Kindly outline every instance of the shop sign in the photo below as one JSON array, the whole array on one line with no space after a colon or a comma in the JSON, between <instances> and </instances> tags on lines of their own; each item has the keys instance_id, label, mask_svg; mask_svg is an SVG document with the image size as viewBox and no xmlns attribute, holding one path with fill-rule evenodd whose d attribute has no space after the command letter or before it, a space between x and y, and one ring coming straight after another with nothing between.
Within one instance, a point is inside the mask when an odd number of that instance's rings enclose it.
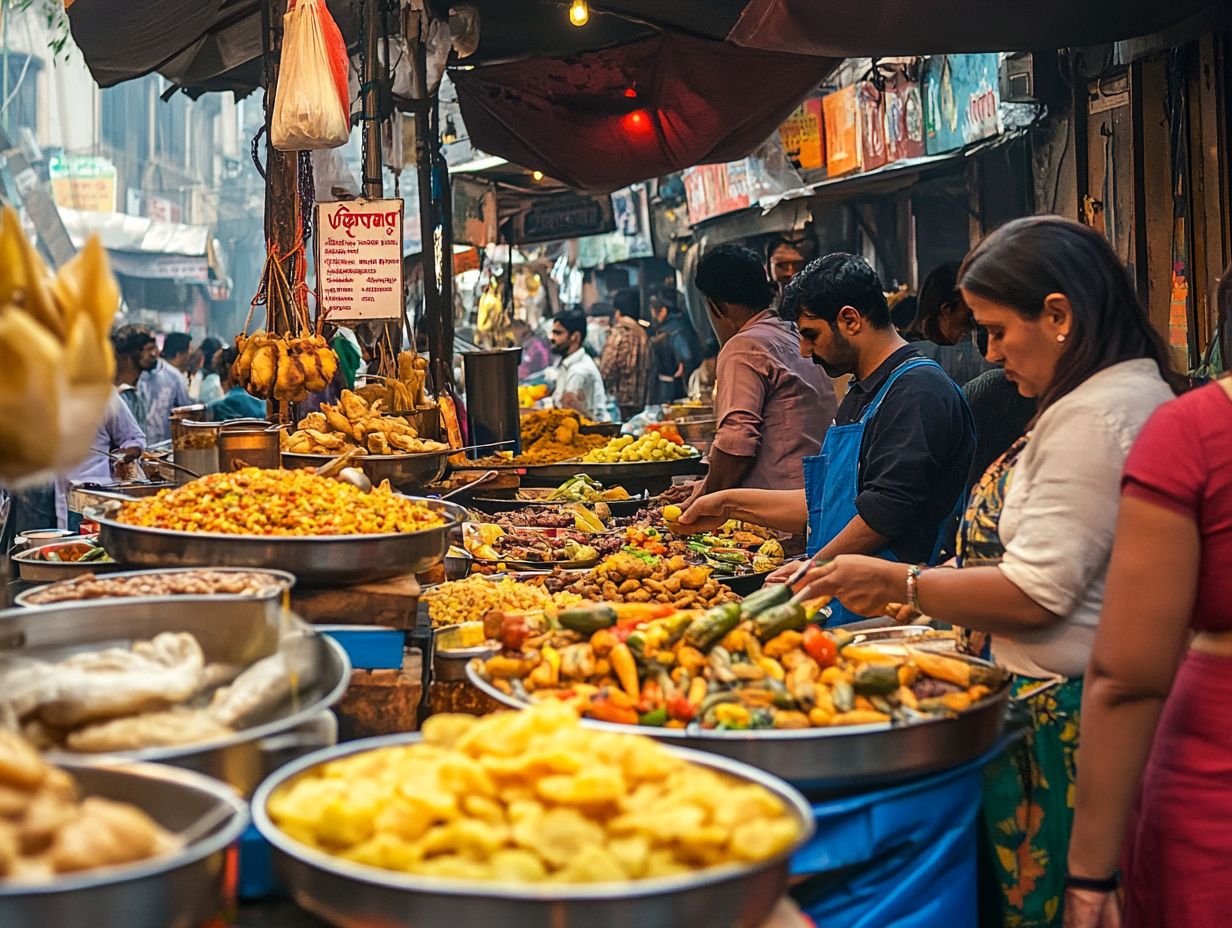
<instances>
[{"instance_id":1,"label":"shop sign","mask_svg":"<svg viewBox=\"0 0 1232 928\"><path fill-rule=\"evenodd\" d=\"M208 262L205 256L179 255L174 254L118 251L109 250L110 263L114 272L130 277L160 280L171 280L184 283L206 284L210 279Z\"/></svg>"},{"instance_id":2,"label":"shop sign","mask_svg":"<svg viewBox=\"0 0 1232 928\"><path fill-rule=\"evenodd\" d=\"M117 171L114 163L107 158L92 156L63 156L52 155L47 162L53 197L58 206L85 211L116 212Z\"/></svg>"},{"instance_id":3,"label":"shop sign","mask_svg":"<svg viewBox=\"0 0 1232 928\"><path fill-rule=\"evenodd\" d=\"M403 308L402 251L403 237L403 201L399 199L357 200L322 203L316 205L316 249L318 304L331 321L401 318Z\"/></svg>"},{"instance_id":4,"label":"shop sign","mask_svg":"<svg viewBox=\"0 0 1232 928\"><path fill-rule=\"evenodd\" d=\"M857 98L860 120L861 146L861 170L868 171L886 165L887 159L883 95L871 81L858 83Z\"/></svg>"},{"instance_id":5,"label":"shop sign","mask_svg":"<svg viewBox=\"0 0 1232 928\"><path fill-rule=\"evenodd\" d=\"M561 240L611 232L616 228L610 195L590 196L572 193L563 193L535 199L528 209L513 216L511 241L516 244Z\"/></svg>"},{"instance_id":6,"label":"shop sign","mask_svg":"<svg viewBox=\"0 0 1232 928\"><path fill-rule=\"evenodd\" d=\"M779 128L780 138L788 160L799 170L819 170L825 166L825 154L823 132L822 97L811 97L802 103Z\"/></svg>"},{"instance_id":7,"label":"shop sign","mask_svg":"<svg viewBox=\"0 0 1232 928\"><path fill-rule=\"evenodd\" d=\"M144 196L144 215L151 220L166 223L181 223L183 216L181 206L168 198L147 193Z\"/></svg>"},{"instance_id":8,"label":"shop sign","mask_svg":"<svg viewBox=\"0 0 1232 928\"><path fill-rule=\"evenodd\" d=\"M1000 118L999 57L997 53L935 56L927 61L923 78L925 103L925 145L927 154L939 154L960 148L965 145L998 135L1002 128Z\"/></svg>"},{"instance_id":9,"label":"shop sign","mask_svg":"<svg viewBox=\"0 0 1232 928\"><path fill-rule=\"evenodd\" d=\"M860 166L860 137L858 113L857 86L851 85L826 96L822 99L823 109L827 175L831 177L839 176L858 170Z\"/></svg>"},{"instance_id":10,"label":"shop sign","mask_svg":"<svg viewBox=\"0 0 1232 928\"><path fill-rule=\"evenodd\" d=\"M919 83L909 80L900 73L887 80L884 99L887 160L893 162L925 155L924 125L924 112Z\"/></svg>"},{"instance_id":11,"label":"shop sign","mask_svg":"<svg viewBox=\"0 0 1232 928\"><path fill-rule=\"evenodd\" d=\"M452 178L452 217L454 237L457 242L483 247L497 241L498 229L498 199L494 185L460 175Z\"/></svg>"},{"instance_id":12,"label":"shop sign","mask_svg":"<svg viewBox=\"0 0 1232 928\"><path fill-rule=\"evenodd\" d=\"M686 169L682 174L685 187L687 208L690 223L695 225L713 217L747 208L751 203L749 185L749 171L747 158L725 164L705 164Z\"/></svg>"}]
</instances>

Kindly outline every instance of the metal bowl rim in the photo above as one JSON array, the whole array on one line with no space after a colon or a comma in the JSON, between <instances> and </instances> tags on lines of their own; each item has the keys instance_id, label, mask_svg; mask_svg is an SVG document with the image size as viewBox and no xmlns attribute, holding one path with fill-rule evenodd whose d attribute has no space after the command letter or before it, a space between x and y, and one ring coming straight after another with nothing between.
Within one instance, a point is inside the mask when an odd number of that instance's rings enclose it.
<instances>
[{"instance_id":1,"label":"metal bowl rim","mask_svg":"<svg viewBox=\"0 0 1232 928\"><path fill-rule=\"evenodd\" d=\"M79 566L81 562L53 562L31 557L31 555L43 550L79 544L90 544L89 538L97 538L96 534L89 536L75 536L63 538L33 547L27 547L11 557L13 561L24 564L49 564L55 566ZM102 547L97 542L90 547ZM102 564L115 563L114 561L103 561ZM85 562L88 565L96 562Z\"/></svg>"},{"instance_id":2,"label":"metal bowl rim","mask_svg":"<svg viewBox=\"0 0 1232 928\"><path fill-rule=\"evenodd\" d=\"M421 732L394 734L348 742L304 756L276 770L261 783L251 801L252 822L260 833L276 850L309 865L346 878L392 890L533 902L582 902L657 896L697 889L767 870L789 859L813 837L815 825L812 807L799 791L779 777L742 762L693 749L664 745L666 750L688 762L716 770L738 780L762 786L779 798L796 819L801 830L791 847L770 858L751 863L730 863L698 870L686 875L601 883L570 884L568 891L562 891L563 884L554 884L550 889L532 884L503 883L420 876L353 863L295 841L271 821L266 810L272 792L296 776L321 764L379 748L415 744L424 740Z\"/></svg>"},{"instance_id":3,"label":"metal bowl rim","mask_svg":"<svg viewBox=\"0 0 1232 928\"><path fill-rule=\"evenodd\" d=\"M190 866L212 855L223 851L237 840L249 824L249 807L235 790L219 780L187 770L154 763L125 762L105 765L111 770L118 773L168 781L209 795L218 802L231 807L231 815L210 834L196 842L172 852L129 864L98 868L46 882L6 884L0 880L0 899L27 896L39 896L88 890L154 877ZM80 767L96 767L101 765L57 760L70 774Z\"/></svg>"},{"instance_id":4,"label":"metal bowl rim","mask_svg":"<svg viewBox=\"0 0 1232 928\"><path fill-rule=\"evenodd\" d=\"M387 455L373 454L362 454L353 456L350 460L357 461L373 460L379 462L394 462L409 459L443 456L448 457L456 453L454 449L448 447L440 450L417 452L407 452ZM285 458L299 458L322 464L326 463L340 456L335 455L281 451L281 456Z\"/></svg>"},{"instance_id":5,"label":"metal bowl rim","mask_svg":"<svg viewBox=\"0 0 1232 928\"><path fill-rule=\"evenodd\" d=\"M443 500L399 494L393 494L423 505L437 512L446 519L444 523L409 532L323 535L253 535L206 532L190 532L134 525L120 522L103 515L97 507L83 514L100 525L118 531L154 535L171 539L197 539L224 540L238 544L263 544L276 543L363 542L386 541L413 538L433 532L454 529L464 521L464 509L456 504Z\"/></svg>"},{"instance_id":6,"label":"metal bowl rim","mask_svg":"<svg viewBox=\"0 0 1232 928\"><path fill-rule=\"evenodd\" d=\"M313 633L331 651L340 664L339 678L327 692L309 704L301 704L298 710L284 717L237 730L227 737L185 744L155 747L124 751L88 753L52 750L44 752L45 757L60 765L76 764L80 766L121 765L148 763L159 764L177 761L185 757L208 752L221 751L237 746L254 742L291 730L336 704L342 697L350 683L352 671L349 655L337 641L327 634Z\"/></svg>"},{"instance_id":7,"label":"metal bowl rim","mask_svg":"<svg viewBox=\"0 0 1232 928\"><path fill-rule=\"evenodd\" d=\"M222 567L184 567L180 568L152 568L131 571L109 572L107 579L158 574L172 574L207 571L230 573L255 573L266 574L278 582L274 593L254 596L227 593L207 594L181 594L165 596L109 597L96 597L86 600L68 600L46 603L29 603L27 597L69 580L48 582L14 596L13 604L28 608L62 607L67 608L86 607L95 602L110 602L121 600L126 602L169 601L177 603L190 602L214 602L220 600L237 600L258 602L273 599L295 586L296 578L292 573L272 568Z\"/></svg>"},{"instance_id":8,"label":"metal bowl rim","mask_svg":"<svg viewBox=\"0 0 1232 928\"><path fill-rule=\"evenodd\" d=\"M718 743L757 742L800 742L824 739L834 739L909 729L952 722L953 718L941 716L922 720L905 725L895 725L891 722L799 729L765 729L742 731L720 731L716 729L673 729L639 725L635 726L583 718L582 723L588 727L607 731L628 733L637 732L667 743L679 741L712 741ZM533 704L520 701L496 688L477 671L477 657L467 663L467 680L486 695L505 706L520 710L528 708ZM975 712L1003 700L994 697L1008 695L1008 681L1001 688L980 702L958 713L959 716Z\"/></svg>"}]
</instances>

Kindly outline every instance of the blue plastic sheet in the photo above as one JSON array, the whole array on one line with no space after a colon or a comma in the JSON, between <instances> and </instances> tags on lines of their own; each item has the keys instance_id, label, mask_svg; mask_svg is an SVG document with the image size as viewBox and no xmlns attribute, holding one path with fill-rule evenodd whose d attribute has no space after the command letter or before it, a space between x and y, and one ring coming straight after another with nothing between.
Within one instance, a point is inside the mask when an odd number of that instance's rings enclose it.
<instances>
[{"instance_id":1,"label":"blue plastic sheet","mask_svg":"<svg viewBox=\"0 0 1232 928\"><path fill-rule=\"evenodd\" d=\"M820 928L977 928L977 813L982 797L982 767L1005 748L1004 743L988 755L960 767L924 779L884 789L813 803L817 830L813 839L792 860L792 877L806 879L794 887L791 894Z\"/></svg>"}]
</instances>

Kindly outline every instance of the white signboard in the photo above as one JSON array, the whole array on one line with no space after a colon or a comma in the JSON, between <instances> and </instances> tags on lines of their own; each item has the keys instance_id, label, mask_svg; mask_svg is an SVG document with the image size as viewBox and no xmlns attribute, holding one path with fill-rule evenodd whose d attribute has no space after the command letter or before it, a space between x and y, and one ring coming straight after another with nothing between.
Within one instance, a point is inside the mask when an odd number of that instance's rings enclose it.
<instances>
[{"instance_id":1,"label":"white signboard","mask_svg":"<svg viewBox=\"0 0 1232 928\"><path fill-rule=\"evenodd\" d=\"M357 200L322 203L316 205L316 246L319 305L329 321L401 318L403 305L402 245L403 225L403 199Z\"/></svg>"}]
</instances>

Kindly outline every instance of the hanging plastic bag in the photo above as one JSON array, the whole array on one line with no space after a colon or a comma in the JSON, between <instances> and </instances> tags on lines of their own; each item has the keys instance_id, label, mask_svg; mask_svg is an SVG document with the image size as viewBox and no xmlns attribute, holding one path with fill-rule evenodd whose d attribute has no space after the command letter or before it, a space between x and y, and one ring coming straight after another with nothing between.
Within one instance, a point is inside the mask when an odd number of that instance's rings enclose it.
<instances>
[{"instance_id":1,"label":"hanging plastic bag","mask_svg":"<svg viewBox=\"0 0 1232 928\"><path fill-rule=\"evenodd\" d=\"M334 148L347 144L349 133L348 56L344 40L323 0L294 0L284 17L284 32L275 105L271 128L271 140L274 147L283 151L295 151Z\"/></svg>"}]
</instances>

